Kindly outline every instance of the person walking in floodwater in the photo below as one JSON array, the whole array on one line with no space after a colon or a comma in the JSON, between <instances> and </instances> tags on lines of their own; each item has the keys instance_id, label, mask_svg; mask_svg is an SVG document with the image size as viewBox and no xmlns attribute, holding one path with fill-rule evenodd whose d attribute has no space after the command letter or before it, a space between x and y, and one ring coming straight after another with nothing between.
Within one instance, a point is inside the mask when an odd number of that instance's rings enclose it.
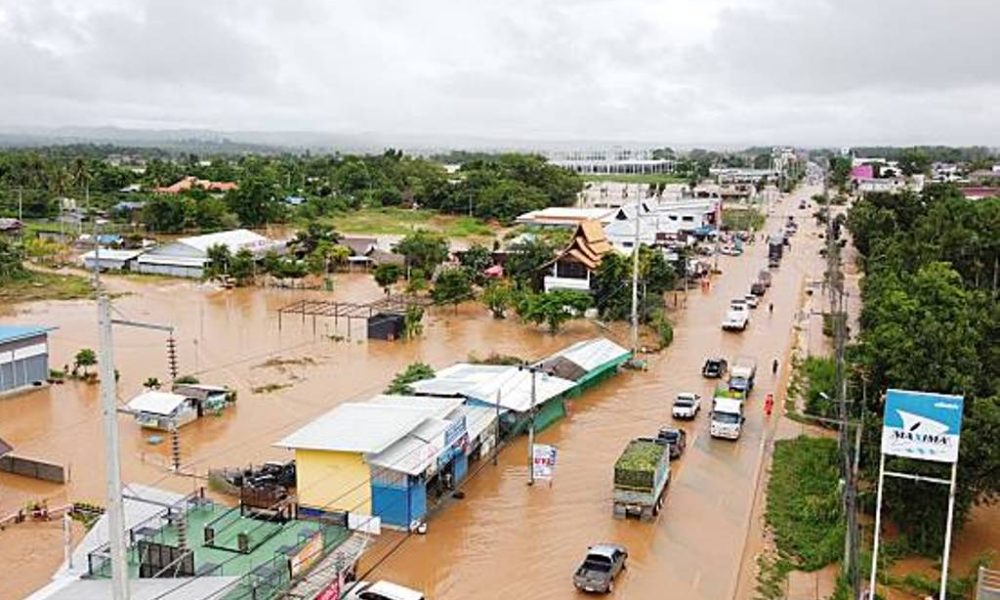
<instances>
[{"instance_id":1,"label":"person walking in floodwater","mask_svg":"<svg viewBox=\"0 0 1000 600\"><path fill-rule=\"evenodd\" d=\"M774 304L773 303L769 303L769 314L773 314L774 306Z\"/></svg>"},{"instance_id":2,"label":"person walking in floodwater","mask_svg":"<svg viewBox=\"0 0 1000 600\"><path fill-rule=\"evenodd\" d=\"M770 418L772 412L773 406L773 394L769 393L766 396L764 405L765 415Z\"/></svg>"},{"instance_id":3,"label":"person walking in floodwater","mask_svg":"<svg viewBox=\"0 0 1000 600\"><path fill-rule=\"evenodd\" d=\"M772 363L772 374L776 374L778 369L779 361L775 358Z\"/></svg>"}]
</instances>

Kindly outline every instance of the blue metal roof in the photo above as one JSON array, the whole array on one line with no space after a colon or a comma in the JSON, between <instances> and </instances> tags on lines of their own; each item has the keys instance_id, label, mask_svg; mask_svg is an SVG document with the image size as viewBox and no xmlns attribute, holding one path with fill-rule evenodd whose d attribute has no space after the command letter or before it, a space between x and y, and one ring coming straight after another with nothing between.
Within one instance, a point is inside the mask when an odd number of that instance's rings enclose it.
<instances>
[{"instance_id":1,"label":"blue metal roof","mask_svg":"<svg viewBox=\"0 0 1000 600\"><path fill-rule=\"evenodd\" d=\"M43 334L55 329L57 327L51 327L31 325L0 325L0 343L10 342L32 337Z\"/></svg>"}]
</instances>

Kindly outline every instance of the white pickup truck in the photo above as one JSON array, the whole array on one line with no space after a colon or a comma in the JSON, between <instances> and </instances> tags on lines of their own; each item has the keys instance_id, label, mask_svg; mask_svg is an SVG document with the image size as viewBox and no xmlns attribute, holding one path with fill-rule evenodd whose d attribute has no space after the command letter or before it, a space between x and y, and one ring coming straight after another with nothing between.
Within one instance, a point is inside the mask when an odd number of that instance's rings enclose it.
<instances>
[{"instance_id":1,"label":"white pickup truck","mask_svg":"<svg viewBox=\"0 0 1000 600\"><path fill-rule=\"evenodd\" d=\"M749 323L750 313L750 308L745 299L741 298L732 300L728 310L722 323L722 329L726 331L744 331Z\"/></svg>"}]
</instances>

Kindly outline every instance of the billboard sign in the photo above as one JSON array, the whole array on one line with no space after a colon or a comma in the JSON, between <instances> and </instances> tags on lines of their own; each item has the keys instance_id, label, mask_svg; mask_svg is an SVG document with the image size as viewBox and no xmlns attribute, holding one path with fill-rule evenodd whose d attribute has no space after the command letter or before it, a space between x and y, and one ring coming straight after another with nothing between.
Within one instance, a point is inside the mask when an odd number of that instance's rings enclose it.
<instances>
[{"instance_id":1,"label":"billboard sign","mask_svg":"<svg viewBox=\"0 0 1000 600\"><path fill-rule=\"evenodd\" d=\"M949 463L957 462L963 407L963 397L959 396L889 389L887 393L884 415L881 450L884 454L922 460Z\"/></svg>"},{"instance_id":2,"label":"billboard sign","mask_svg":"<svg viewBox=\"0 0 1000 600\"><path fill-rule=\"evenodd\" d=\"M555 446L540 444L535 444L532 449L532 461L533 477L537 479L552 480L554 469L556 462L557 450Z\"/></svg>"}]
</instances>

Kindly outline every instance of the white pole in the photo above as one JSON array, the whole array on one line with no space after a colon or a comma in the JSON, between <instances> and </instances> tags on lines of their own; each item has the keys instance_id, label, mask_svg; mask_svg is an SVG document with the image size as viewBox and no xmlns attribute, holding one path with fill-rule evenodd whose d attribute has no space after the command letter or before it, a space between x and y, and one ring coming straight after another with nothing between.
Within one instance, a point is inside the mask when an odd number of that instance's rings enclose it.
<instances>
[{"instance_id":1,"label":"white pole","mask_svg":"<svg viewBox=\"0 0 1000 600\"><path fill-rule=\"evenodd\" d=\"M528 447L529 465L529 485L533 485L535 481L533 463L533 454L535 427L536 384L536 372L533 367L529 367L531 376L531 392L530 415L530 423Z\"/></svg>"},{"instance_id":2,"label":"white pole","mask_svg":"<svg viewBox=\"0 0 1000 600\"><path fill-rule=\"evenodd\" d=\"M64 560L70 570L73 570L72 551L72 545L71 522L70 511L69 509L63 514Z\"/></svg>"},{"instance_id":3,"label":"white pole","mask_svg":"<svg viewBox=\"0 0 1000 600\"><path fill-rule=\"evenodd\" d=\"M875 592L877 568L877 561L880 537L881 517L881 509L883 497L884 477L885 457L885 453L880 453L879 476L877 491L875 522L873 538L874 540L873 544L872 561L869 586L869 598L875 599Z\"/></svg>"},{"instance_id":4,"label":"white pole","mask_svg":"<svg viewBox=\"0 0 1000 600\"><path fill-rule=\"evenodd\" d=\"M114 600L127 600L129 596L121 478L117 420L116 387L112 348L112 321L110 299L99 290L98 303L98 315L100 346L99 351L100 388L103 417L106 465L106 487L109 540L111 555L112 587Z\"/></svg>"},{"instance_id":5,"label":"white pole","mask_svg":"<svg viewBox=\"0 0 1000 600\"><path fill-rule=\"evenodd\" d=\"M955 501L955 493L957 473L957 460L952 466L951 480L950 481L946 528L944 546L942 573L939 600L946 600L951 541L953 525L953 517Z\"/></svg>"},{"instance_id":6,"label":"white pole","mask_svg":"<svg viewBox=\"0 0 1000 600\"><path fill-rule=\"evenodd\" d=\"M636 200L635 229L635 235L633 249L633 266L631 300L631 343L633 356L638 352L638 281L640 238L640 227L641 199L641 184L637 184Z\"/></svg>"}]
</instances>

